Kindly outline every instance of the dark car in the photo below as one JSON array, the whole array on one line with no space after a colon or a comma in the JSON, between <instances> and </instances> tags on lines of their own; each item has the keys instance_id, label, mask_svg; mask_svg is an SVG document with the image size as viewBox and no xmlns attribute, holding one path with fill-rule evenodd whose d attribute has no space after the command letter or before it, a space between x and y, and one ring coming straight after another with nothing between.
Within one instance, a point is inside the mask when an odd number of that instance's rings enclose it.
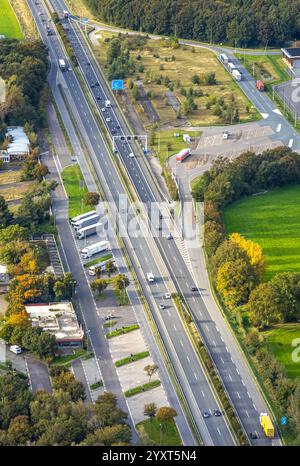
<instances>
[{"instance_id":1,"label":"dark car","mask_svg":"<svg viewBox=\"0 0 300 466\"><path fill-rule=\"evenodd\" d=\"M219 417L223 414L218 410L214 410L214 416Z\"/></svg>"},{"instance_id":2,"label":"dark car","mask_svg":"<svg viewBox=\"0 0 300 466\"><path fill-rule=\"evenodd\" d=\"M197 287L193 286L191 286L190 289L192 292L197 291Z\"/></svg>"},{"instance_id":3,"label":"dark car","mask_svg":"<svg viewBox=\"0 0 300 466\"><path fill-rule=\"evenodd\" d=\"M98 95L96 96L97 100L100 100L102 98Z\"/></svg>"},{"instance_id":4,"label":"dark car","mask_svg":"<svg viewBox=\"0 0 300 466\"><path fill-rule=\"evenodd\" d=\"M258 437L257 433L255 432L250 432L249 436L250 436L251 439L257 439Z\"/></svg>"}]
</instances>

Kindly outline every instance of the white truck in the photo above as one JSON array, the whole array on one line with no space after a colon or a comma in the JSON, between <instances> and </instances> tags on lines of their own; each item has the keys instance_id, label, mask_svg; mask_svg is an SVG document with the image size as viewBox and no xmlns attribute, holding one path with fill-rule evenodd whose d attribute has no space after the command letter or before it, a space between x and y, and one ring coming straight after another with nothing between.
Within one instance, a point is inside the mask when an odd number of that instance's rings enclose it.
<instances>
[{"instance_id":1,"label":"white truck","mask_svg":"<svg viewBox=\"0 0 300 466\"><path fill-rule=\"evenodd\" d=\"M87 259L91 257L96 254L100 253L109 249L109 243L106 241L101 241L86 247L81 250L81 256L83 259Z\"/></svg>"},{"instance_id":2,"label":"white truck","mask_svg":"<svg viewBox=\"0 0 300 466\"><path fill-rule=\"evenodd\" d=\"M236 70L236 66L231 62L230 61L227 65L228 69L231 74L233 74L233 71Z\"/></svg>"},{"instance_id":3,"label":"white truck","mask_svg":"<svg viewBox=\"0 0 300 466\"><path fill-rule=\"evenodd\" d=\"M115 263L115 260L111 258L98 263L90 267L89 267L88 271L89 275L94 276L96 275L96 269L99 268L100 268L101 272L105 270L107 262L112 261L110 262Z\"/></svg>"},{"instance_id":4,"label":"white truck","mask_svg":"<svg viewBox=\"0 0 300 466\"><path fill-rule=\"evenodd\" d=\"M105 106L106 108L110 108L111 106L111 101L109 100L105 100Z\"/></svg>"},{"instance_id":5,"label":"white truck","mask_svg":"<svg viewBox=\"0 0 300 466\"><path fill-rule=\"evenodd\" d=\"M83 219L84 219L91 216L96 214L97 212L94 210L77 216L71 219L71 224L72 226Z\"/></svg>"},{"instance_id":6,"label":"white truck","mask_svg":"<svg viewBox=\"0 0 300 466\"><path fill-rule=\"evenodd\" d=\"M75 234L77 239L85 239L85 238L94 234L101 230L102 230L102 224L100 221L99 223L93 224L82 228L78 230L77 230Z\"/></svg>"},{"instance_id":7,"label":"white truck","mask_svg":"<svg viewBox=\"0 0 300 466\"><path fill-rule=\"evenodd\" d=\"M147 279L149 283L153 283L154 281L154 277L152 272L148 272L150 273L147 273Z\"/></svg>"},{"instance_id":8,"label":"white truck","mask_svg":"<svg viewBox=\"0 0 300 466\"><path fill-rule=\"evenodd\" d=\"M77 231L87 226L89 226L98 223L100 216L99 214L95 214L91 216L83 219L75 223L74 226L75 231Z\"/></svg>"},{"instance_id":9,"label":"white truck","mask_svg":"<svg viewBox=\"0 0 300 466\"><path fill-rule=\"evenodd\" d=\"M237 81L241 81L242 80L242 76L240 72L236 69L232 71L232 74L233 78Z\"/></svg>"},{"instance_id":10,"label":"white truck","mask_svg":"<svg viewBox=\"0 0 300 466\"><path fill-rule=\"evenodd\" d=\"M60 59L58 60L59 68L62 70L60 71L65 71L66 69L66 63L64 59Z\"/></svg>"}]
</instances>

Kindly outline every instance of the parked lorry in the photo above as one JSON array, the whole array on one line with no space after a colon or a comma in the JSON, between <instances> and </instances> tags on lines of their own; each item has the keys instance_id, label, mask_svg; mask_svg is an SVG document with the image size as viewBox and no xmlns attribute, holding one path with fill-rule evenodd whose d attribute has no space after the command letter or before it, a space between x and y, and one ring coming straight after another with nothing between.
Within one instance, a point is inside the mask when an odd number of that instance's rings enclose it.
<instances>
[{"instance_id":1,"label":"parked lorry","mask_svg":"<svg viewBox=\"0 0 300 466\"><path fill-rule=\"evenodd\" d=\"M232 71L232 75L236 81L240 81L242 80L242 76L240 72L236 69Z\"/></svg>"},{"instance_id":2,"label":"parked lorry","mask_svg":"<svg viewBox=\"0 0 300 466\"><path fill-rule=\"evenodd\" d=\"M230 73L232 74L234 70L238 69L236 67L236 65L235 65L231 62L230 61L227 65L227 67Z\"/></svg>"},{"instance_id":3,"label":"parked lorry","mask_svg":"<svg viewBox=\"0 0 300 466\"><path fill-rule=\"evenodd\" d=\"M66 69L66 63L64 59L60 59L58 60L59 68L63 71L67 70Z\"/></svg>"},{"instance_id":4,"label":"parked lorry","mask_svg":"<svg viewBox=\"0 0 300 466\"><path fill-rule=\"evenodd\" d=\"M102 229L102 223L98 222L100 223L93 224L82 228L76 231L76 238L79 239L85 239L85 238L94 234L95 234Z\"/></svg>"},{"instance_id":5,"label":"parked lorry","mask_svg":"<svg viewBox=\"0 0 300 466\"><path fill-rule=\"evenodd\" d=\"M78 222L75 223L74 226L75 231L77 231L87 226L92 225L98 223L100 216L99 214L95 214L91 216L83 219Z\"/></svg>"},{"instance_id":6,"label":"parked lorry","mask_svg":"<svg viewBox=\"0 0 300 466\"><path fill-rule=\"evenodd\" d=\"M83 219L91 216L96 214L97 212L94 210L77 216L71 219L71 224L72 226Z\"/></svg>"},{"instance_id":7,"label":"parked lorry","mask_svg":"<svg viewBox=\"0 0 300 466\"><path fill-rule=\"evenodd\" d=\"M111 103L110 100L105 100L105 106L106 108L110 108L111 107Z\"/></svg>"},{"instance_id":8,"label":"parked lorry","mask_svg":"<svg viewBox=\"0 0 300 466\"><path fill-rule=\"evenodd\" d=\"M96 254L100 253L109 249L109 243L106 241L100 241L84 248L81 251L81 256L83 259L87 259L91 257Z\"/></svg>"},{"instance_id":9,"label":"parked lorry","mask_svg":"<svg viewBox=\"0 0 300 466\"><path fill-rule=\"evenodd\" d=\"M222 53L219 56L220 61L225 65L227 65L229 60L229 59L226 54Z\"/></svg>"},{"instance_id":10,"label":"parked lorry","mask_svg":"<svg viewBox=\"0 0 300 466\"><path fill-rule=\"evenodd\" d=\"M264 85L263 81L261 80L257 80L256 83L256 87L260 92L264 91L265 86Z\"/></svg>"},{"instance_id":11,"label":"parked lorry","mask_svg":"<svg viewBox=\"0 0 300 466\"><path fill-rule=\"evenodd\" d=\"M189 148L184 148L186 149L182 149L176 156L176 160L180 162L181 162L188 157L191 153L191 149Z\"/></svg>"},{"instance_id":12,"label":"parked lorry","mask_svg":"<svg viewBox=\"0 0 300 466\"><path fill-rule=\"evenodd\" d=\"M110 260L113 263L115 263L115 260L113 259L108 259L94 265L90 267L89 267L88 271L89 275L94 276L96 275L96 269L99 268L101 272L105 271L106 265Z\"/></svg>"},{"instance_id":13,"label":"parked lorry","mask_svg":"<svg viewBox=\"0 0 300 466\"><path fill-rule=\"evenodd\" d=\"M263 429L266 436L266 437L270 438L274 438L275 432L275 430L272 422L268 414L266 413L261 413L260 416L260 423Z\"/></svg>"},{"instance_id":14,"label":"parked lorry","mask_svg":"<svg viewBox=\"0 0 300 466\"><path fill-rule=\"evenodd\" d=\"M152 272L148 272L150 273L147 273L147 279L149 283L155 282L154 281L154 277Z\"/></svg>"}]
</instances>

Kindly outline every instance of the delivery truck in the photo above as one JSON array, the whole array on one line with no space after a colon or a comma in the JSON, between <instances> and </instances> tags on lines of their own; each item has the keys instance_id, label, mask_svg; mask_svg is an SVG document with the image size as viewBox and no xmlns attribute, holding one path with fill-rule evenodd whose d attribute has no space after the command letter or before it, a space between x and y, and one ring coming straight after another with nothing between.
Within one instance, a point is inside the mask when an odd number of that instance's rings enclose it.
<instances>
[{"instance_id":1,"label":"delivery truck","mask_svg":"<svg viewBox=\"0 0 300 466\"><path fill-rule=\"evenodd\" d=\"M95 214L91 216L83 219L78 222L75 223L74 226L75 231L77 231L87 226L92 225L98 223L100 216L99 214Z\"/></svg>"},{"instance_id":2,"label":"delivery truck","mask_svg":"<svg viewBox=\"0 0 300 466\"><path fill-rule=\"evenodd\" d=\"M94 210L77 216L71 219L71 224L72 226L83 219L84 219L96 214L97 212Z\"/></svg>"},{"instance_id":3,"label":"delivery truck","mask_svg":"<svg viewBox=\"0 0 300 466\"><path fill-rule=\"evenodd\" d=\"M274 438L275 432L275 430L272 422L268 414L266 413L261 413L260 416L260 423L263 429L266 436L266 437L270 438Z\"/></svg>"},{"instance_id":4,"label":"delivery truck","mask_svg":"<svg viewBox=\"0 0 300 466\"><path fill-rule=\"evenodd\" d=\"M232 71L232 75L235 80L237 81L241 81L242 77L241 73L236 69Z\"/></svg>"},{"instance_id":5,"label":"delivery truck","mask_svg":"<svg viewBox=\"0 0 300 466\"><path fill-rule=\"evenodd\" d=\"M96 254L100 253L109 249L109 243L106 241L101 241L86 247L81 250L81 256L83 259L87 259L91 257Z\"/></svg>"},{"instance_id":6,"label":"delivery truck","mask_svg":"<svg viewBox=\"0 0 300 466\"><path fill-rule=\"evenodd\" d=\"M222 53L219 56L220 61L225 65L227 65L229 60L229 59L226 54Z\"/></svg>"},{"instance_id":7,"label":"delivery truck","mask_svg":"<svg viewBox=\"0 0 300 466\"><path fill-rule=\"evenodd\" d=\"M87 238L87 237L97 233L97 232L101 231L102 227L102 223L98 222L100 223L93 224L82 228L76 231L76 238L79 239L83 239Z\"/></svg>"},{"instance_id":8,"label":"delivery truck","mask_svg":"<svg viewBox=\"0 0 300 466\"><path fill-rule=\"evenodd\" d=\"M182 149L176 156L176 161L182 162L184 160L191 154L191 149L189 148L184 148L186 149Z\"/></svg>"},{"instance_id":9,"label":"delivery truck","mask_svg":"<svg viewBox=\"0 0 300 466\"><path fill-rule=\"evenodd\" d=\"M58 60L59 68L62 70L60 71L65 71L66 69L66 63L64 59L60 59Z\"/></svg>"},{"instance_id":10,"label":"delivery truck","mask_svg":"<svg viewBox=\"0 0 300 466\"><path fill-rule=\"evenodd\" d=\"M264 91L264 84L262 80L257 80L256 83L256 87L260 92Z\"/></svg>"},{"instance_id":11,"label":"delivery truck","mask_svg":"<svg viewBox=\"0 0 300 466\"><path fill-rule=\"evenodd\" d=\"M105 271L106 265L110 260L113 263L115 263L115 260L111 258L112 259L108 259L101 262L100 261L96 264L90 267L89 267L88 271L89 275L94 276L96 275L96 271L98 267L99 268L101 272Z\"/></svg>"}]
</instances>

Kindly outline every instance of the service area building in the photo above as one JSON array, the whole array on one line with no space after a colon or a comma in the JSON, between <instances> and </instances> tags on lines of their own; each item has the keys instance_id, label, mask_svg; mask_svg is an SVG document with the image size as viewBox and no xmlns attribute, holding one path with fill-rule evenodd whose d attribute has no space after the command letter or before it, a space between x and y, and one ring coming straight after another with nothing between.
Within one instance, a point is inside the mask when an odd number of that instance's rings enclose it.
<instances>
[{"instance_id":1,"label":"service area building","mask_svg":"<svg viewBox=\"0 0 300 466\"><path fill-rule=\"evenodd\" d=\"M57 343L59 347L82 347L83 343L84 334L83 330L78 322L73 306L71 302L58 302L60 303L36 304L26 305L26 309L33 327L39 327L55 336Z\"/></svg>"},{"instance_id":2,"label":"service area building","mask_svg":"<svg viewBox=\"0 0 300 466\"><path fill-rule=\"evenodd\" d=\"M288 48L282 48L281 50L283 54L283 58L288 65L291 69L300 68L300 48L298 47L292 47Z\"/></svg>"}]
</instances>

